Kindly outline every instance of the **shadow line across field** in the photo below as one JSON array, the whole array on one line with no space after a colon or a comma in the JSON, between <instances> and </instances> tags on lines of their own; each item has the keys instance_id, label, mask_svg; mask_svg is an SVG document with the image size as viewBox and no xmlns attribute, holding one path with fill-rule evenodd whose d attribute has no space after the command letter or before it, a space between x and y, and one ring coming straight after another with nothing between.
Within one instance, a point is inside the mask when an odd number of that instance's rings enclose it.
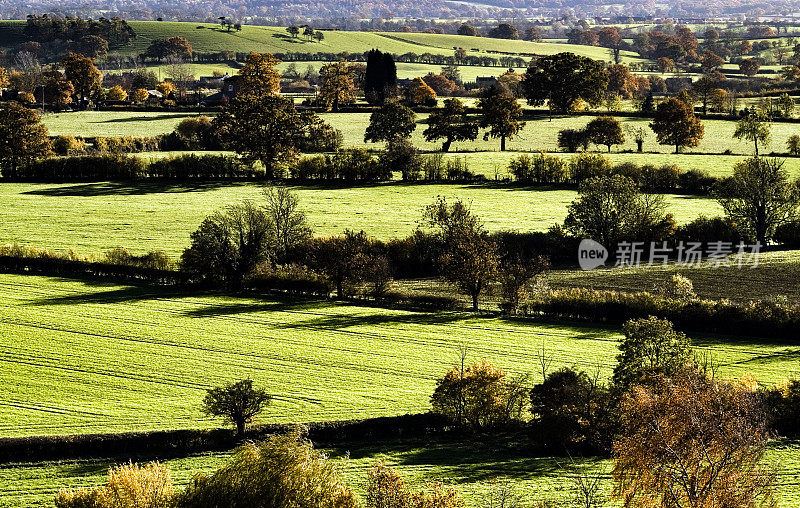
<instances>
[{"instance_id":1,"label":"shadow line across field","mask_svg":"<svg viewBox=\"0 0 800 508\"><path fill-rule=\"evenodd\" d=\"M465 314L456 312L439 312L435 313L412 313L408 314L388 313L353 314L343 315L320 315L311 319L286 323L278 327L286 329L320 328L333 330L364 326L368 327L389 325L410 324L423 326L428 325L440 325L451 324L465 319Z\"/></svg>"},{"instance_id":2,"label":"shadow line across field","mask_svg":"<svg viewBox=\"0 0 800 508\"><path fill-rule=\"evenodd\" d=\"M148 116L144 115L120 118L115 118L90 122L100 124L118 123L147 122L174 119L182 119L187 117L187 113L176 113L178 114L156 115L152 115Z\"/></svg>"},{"instance_id":3,"label":"shadow line across field","mask_svg":"<svg viewBox=\"0 0 800 508\"><path fill-rule=\"evenodd\" d=\"M34 189L22 192L22 194L55 197L96 197L120 195L142 195L164 193L206 192L226 187L246 185L243 181L220 180L218 181L199 181L195 183L162 181L154 182L97 182L66 185L58 185L51 187Z\"/></svg>"}]
</instances>

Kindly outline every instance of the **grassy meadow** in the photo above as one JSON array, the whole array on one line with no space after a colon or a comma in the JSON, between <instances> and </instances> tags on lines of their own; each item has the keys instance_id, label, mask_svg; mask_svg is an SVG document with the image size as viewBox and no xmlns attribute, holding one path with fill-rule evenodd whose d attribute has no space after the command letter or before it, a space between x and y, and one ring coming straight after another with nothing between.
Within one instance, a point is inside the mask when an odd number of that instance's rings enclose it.
<instances>
[{"instance_id":1,"label":"grassy meadow","mask_svg":"<svg viewBox=\"0 0 800 508\"><path fill-rule=\"evenodd\" d=\"M134 251L163 250L175 258L189 244L189 234L198 227L203 218L215 210L245 199L261 200L261 186L253 183L209 183L187 184L153 183L0 184L0 244L15 243L63 250L73 248L82 254L98 253L120 245ZM347 228L363 229L371 235L383 239L406 236L416 228L424 206L440 195L469 201L474 212L482 218L489 230L544 230L564 220L568 205L577 197L574 190L534 190L509 186L443 185L387 183L383 184L349 187L294 187L316 235L340 234ZM666 197L668 208L680 223L688 222L701 214L712 216L720 214L717 202L707 198L671 195Z\"/></svg>"},{"instance_id":2,"label":"grassy meadow","mask_svg":"<svg viewBox=\"0 0 800 508\"><path fill-rule=\"evenodd\" d=\"M292 38L283 27L243 26L241 31L226 31L216 24L179 22L131 21L129 23L138 36L131 44L112 51L120 54L135 55L143 53L153 39L162 37L183 36L189 41L195 52L203 53L223 51L273 53L316 53L320 52L337 53L343 52L362 53L374 48L395 54L414 53L421 54L426 53L452 55L455 48L464 48L472 55L515 56L547 55L567 51L601 60L610 60L608 49L588 46L567 44L559 42L535 42L454 35L384 32L365 32L325 30L323 42L311 41L302 36ZM0 21L0 49L11 49L25 40L23 35L24 21ZM641 60L638 55L625 51L623 57L626 61Z\"/></svg>"},{"instance_id":3,"label":"grassy meadow","mask_svg":"<svg viewBox=\"0 0 800 508\"><path fill-rule=\"evenodd\" d=\"M206 388L249 376L276 397L263 416L263 422L317 421L382 416L426 411L435 380L456 360L458 347L465 344L472 359L484 358L513 373L531 372L536 382L535 354L543 345L554 360L554 367L569 365L608 376L616 361L618 333L615 329L543 324L458 313L420 313L364 307L325 301L287 301L270 298L242 298L32 276L0 275L0 363L0 379L8 388L0 397L0 436L16 436L205 427L221 424L202 415L198 407ZM738 377L748 372L767 385L798 374L799 345L761 339L702 336L693 338L698 349L715 357L722 376Z\"/></svg>"},{"instance_id":4,"label":"grassy meadow","mask_svg":"<svg viewBox=\"0 0 800 508\"><path fill-rule=\"evenodd\" d=\"M221 422L205 418L198 409L205 388L248 375L276 397L260 421L287 422L364 417L426 411L434 382L458 357L457 349L465 344L472 359L485 358L514 373L530 372L536 383L536 353L543 347L554 360L552 368L569 365L610 375L620 334L614 329L536 323L455 313L429 314L386 310L320 301L291 302L268 298L236 298L219 295L175 293L165 290L32 276L0 275L0 380L9 388L0 397L0 436L14 436L216 426ZM491 442L467 445L432 440L342 444L328 451L354 486L363 493L365 473L381 457L404 473L416 486L436 478L461 489L472 507L494 480L511 479L530 507L538 499L564 500L571 492L570 478L582 470L603 472L605 492L609 492L609 461L534 458ZM45 506L61 486L86 486L102 483L111 460L89 460L0 466L0 507ZM797 374L798 345L781 342L713 336L693 336L698 351L714 356L723 377L738 377L749 372L768 385ZM799 499L797 445L791 443L772 448L768 457L779 466L784 499ZM197 470L208 472L220 466L228 454L203 455L167 460L179 485L185 485Z\"/></svg>"},{"instance_id":5,"label":"grassy meadow","mask_svg":"<svg viewBox=\"0 0 800 508\"><path fill-rule=\"evenodd\" d=\"M735 163L751 155L754 149L749 142L733 139L735 122L723 120L704 120L705 136L698 147L686 149L680 154L672 153L675 148L658 144L652 132L647 128L648 120L634 117L619 117L624 126L643 126L649 131L644 147L645 154L635 153L636 146L632 139L627 139L623 145L615 146L612 152L603 154L615 163L631 161L639 163L662 164L676 164L684 170L703 169L716 177L730 174ZM517 151L558 151L557 138L559 131L566 128L583 128L594 116L556 117L551 120L542 116L535 116L528 119L520 134L507 142L509 152L499 152L499 140L493 139L484 140L481 134L475 142L454 142L449 156L467 157L471 170L490 179L508 177L507 166L510 159L517 156ZM180 121L194 115L189 113L109 111L82 111L46 114L42 118L52 135L97 136L150 136L172 132ZM345 147L360 146L375 149L383 149L383 143L364 143L363 136L369 121L369 113L323 113L321 117L343 133ZM762 148L762 153L776 152L785 153L785 141L791 134L800 133L800 124L787 122L774 122L771 142ZM426 125L427 114L419 114L417 127L412 136L413 143L422 150L432 152L441 149L441 142L426 142L423 135ZM785 168L795 177L800 177L800 157L786 157ZM570 158L575 154L559 153L561 157ZM600 152L605 152L605 147L596 147Z\"/></svg>"}]
</instances>

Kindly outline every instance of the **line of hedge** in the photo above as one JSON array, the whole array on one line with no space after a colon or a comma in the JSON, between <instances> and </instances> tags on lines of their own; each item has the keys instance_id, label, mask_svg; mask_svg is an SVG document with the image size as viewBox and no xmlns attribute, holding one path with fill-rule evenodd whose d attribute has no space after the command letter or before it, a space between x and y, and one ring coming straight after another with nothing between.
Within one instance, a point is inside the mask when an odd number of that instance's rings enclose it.
<instances>
[{"instance_id":1,"label":"line of hedge","mask_svg":"<svg viewBox=\"0 0 800 508\"><path fill-rule=\"evenodd\" d=\"M36 462L48 460L124 457L147 455L162 457L231 449L239 444L233 429L187 429L183 430L161 430L137 432L76 435L0 438L0 463ZM316 443L329 443L419 437L446 430L448 424L441 416L431 413L365 419L308 423L309 438ZM287 424L265 424L251 427L247 433L246 439L258 440L266 438L270 434L286 432L293 425Z\"/></svg>"},{"instance_id":2,"label":"line of hedge","mask_svg":"<svg viewBox=\"0 0 800 508\"><path fill-rule=\"evenodd\" d=\"M647 292L630 293L617 291L573 288L552 291L548 297L530 302L527 308L528 313L544 317L620 325L628 320L653 316L670 320L678 328L703 332L797 340L797 331L800 327L800 307L762 300L740 303L727 300L705 300L699 299L681 300L664 297Z\"/></svg>"},{"instance_id":3,"label":"line of hedge","mask_svg":"<svg viewBox=\"0 0 800 508\"><path fill-rule=\"evenodd\" d=\"M18 170L16 181L50 182L126 181L148 179L174 180L201 179L254 179L263 178L264 171L230 156L205 154L184 154L177 157L170 157L148 162L139 157L122 154L98 154L93 155L58 157L43 159L32 163Z\"/></svg>"},{"instance_id":4,"label":"line of hedge","mask_svg":"<svg viewBox=\"0 0 800 508\"><path fill-rule=\"evenodd\" d=\"M120 264L61 258L45 257L25 257L6 255L0 255L0 272L38 275L91 277L119 282L145 283L158 285L181 286L186 285L190 282L188 275L182 271L158 269Z\"/></svg>"}]
</instances>

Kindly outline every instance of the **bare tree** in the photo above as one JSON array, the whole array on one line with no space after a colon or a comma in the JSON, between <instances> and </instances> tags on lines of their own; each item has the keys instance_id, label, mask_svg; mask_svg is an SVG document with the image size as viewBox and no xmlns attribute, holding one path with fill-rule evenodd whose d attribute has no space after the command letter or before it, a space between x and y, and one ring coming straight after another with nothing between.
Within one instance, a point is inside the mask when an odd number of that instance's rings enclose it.
<instances>
[{"instance_id":1,"label":"bare tree","mask_svg":"<svg viewBox=\"0 0 800 508\"><path fill-rule=\"evenodd\" d=\"M295 193L283 185L267 185L263 190L266 212L273 226L277 245L276 252L276 258L277 262L283 262L292 248L311 237L312 231L308 224L305 213L299 208L299 200Z\"/></svg>"},{"instance_id":2,"label":"bare tree","mask_svg":"<svg viewBox=\"0 0 800 508\"><path fill-rule=\"evenodd\" d=\"M537 351L536 356L540 369L543 382L547 377L548 372L553 362L553 356L547 352L544 340L542 340L541 348Z\"/></svg>"},{"instance_id":3,"label":"bare tree","mask_svg":"<svg viewBox=\"0 0 800 508\"><path fill-rule=\"evenodd\" d=\"M495 480L493 484L479 499L477 505L478 508L520 508L523 504L523 495L517 491L513 482L508 480L500 481Z\"/></svg>"}]
</instances>

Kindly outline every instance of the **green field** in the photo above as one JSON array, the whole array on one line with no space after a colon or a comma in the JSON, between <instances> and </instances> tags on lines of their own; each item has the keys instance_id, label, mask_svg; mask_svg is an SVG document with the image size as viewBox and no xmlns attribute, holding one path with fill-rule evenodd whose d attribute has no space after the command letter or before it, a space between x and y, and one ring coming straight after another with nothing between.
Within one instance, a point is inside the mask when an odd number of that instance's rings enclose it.
<instances>
[{"instance_id":1,"label":"green field","mask_svg":"<svg viewBox=\"0 0 800 508\"><path fill-rule=\"evenodd\" d=\"M0 277L0 380L7 388L0 397L0 436L12 436L205 427L221 424L203 416L198 408L205 388L249 376L276 396L263 421L282 422L346 419L426 411L434 380L456 360L458 346L466 345L472 358L485 358L514 373L535 372L535 352L544 345L558 365L571 365L608 375L615 362L618 334L611 329L529 323L457 313L426 314L316 301L294 302L265 298L238 298L30 276L4 275ZM694 337L698 350L714 356L722 375L736 377L749 372L767 385L798 374L799 345L761 339Z\"/></svg>"},{"instance_id":2,"label":"green field","mask_svg":"<svg viewBox=\"0 0 800 508\"><path fill-rule=\"evenodd\" d=\"M557 151L558 131L569 128L577 129L582 128L595 116L556 117L551 120L544 115L527 119L526 126L516 138L507 141L507 149L527 151L534 150ZM734 139L735 122L723 120L704 120L705 134L698 147L684 149L684 153L707 153L720 154L729 149L732 154L749 155L754 151L751 143ZM363 139L365 129L369 122L369 113L326 113L321 116L344 134L344 146L382 146L382 144L365 143ZM781 153L785 152L785 141L791 134L800 133L800 123L774 122L772 130L772 142L765 147L761 147L762 153L767 153L771 150ZM635 127L644 126L649 137L644 142L644 150L648 152L660 152L668 156L673 155L674 147L659 145L648 125L651 120L637 117L618 117L624 127L628 125ZM482 131L477 141L452 143L451 151L499 150L500 141L495 139L484 140ZM438 150L442 143L429 143L424 140L423 133L427 114L419 114L418 119L419 124L412 135L412 142L423 150ZM627 139L623 145L613 147L613 151L626 150L635 150L636 146L632 139Z\"/></svg>"},{"instance_id":3,"label":"green field","mask_svg":"<svg viewBox=\"0 0 800 508\"><path fill-rule=\"evenodd\" d=\"M130 21L130 25L138 35L132 44L112 51L117 53L134 55L143 53L153 39L161 37L182 36L190 42L195 52L216 52L227 50L238 52L303 53L315 53L319 52L338 53L342 52L361 53L374 48L395 54L414 53L421 54L426 53L452 55L455 48L461 47L474 55L504 56L500 52L512 55L545 55L568 51L598 59L610 60L609 52L605 48L550 42L537 43L519 40L505 40L480 37L413 33L339 31L325 30L323 42L308 41L303 37L292 38L283 27L243 26L240 32L222 30L217 24L176 22ZM22 32L24 21L0 21L0 49L10 49L25 40ZM625 51L624 60L640 60L635 54Z\"/></svg>"},{"instance_id":4,"label":"green field","mask_svg":"<svg viewBox=\"0 0 800 508\"><path fill-rule=\"evenodd\" d=\"M574 487L573 479L581 474L602 477L602 491L607 494L611 488L610 481L611 461L588 458L546 458L528 457L491 443L471 442L467 445L451 442L409 440L401 442L345 443L341 447L324 449L337 464L346 482L363 496L367 471L381 458L402 473L413 486L420 487L428 481L441 481L458 489L472 508L496 482L512 481L516 492L524 496L523 507L532 508L538 500L568 503ZM0 468L0 507L9 508L47 505L52 502L52 494L63 486L93 486L106 482L107 469L115 464L104 459L73 462L11 465ZM767 459L777 463L782 507L800 500L798 489L800 481L799 445L795 442L774 443L767 453ZM209 473L223 464L230 455L222 453L199 455L164 461L171 468L176 485L185 486L196 472Z\"/></svg>"},{"instance_id":5,"label":"green field","mask_svg":"<svg viewBox=\"0 0 800 508\"><path fill-rule=\"evenodd\" d=\"M715 175L730 174L733 163L753 153L751 143L731 138L735 128L735 122L720 120L704 120L705 136L698 147L684 150L684 154L674 155L673 148L657 144L650 128L644 147L646 154L630 153L636 148L633 140L628 139L625 144L614 147L612 154L606 154L615 162L630 161L655 164L677 164L684 169L704 169ZM97 136L150 136L172 132L179 122L192 114L112 111L83 111L43 115L43 120L52 135ZM557 133L564 128L582 128L594 117L588 116L546 118L539 116L528 120L525 127L517 137L507 142L509 153L499 153L499 140L484 140L482 135L474 142L455 142L451 148L452 152L483 152L468 155L474 171L493 178L496 170L503 176L509 159L515 156L514 151L539 151L557 152ZM341 131L344 137L344 146L361 146L379 149L383 147L383 143L364 143L363 136L369 121L369 113L322 113L322 118ZM800 123L775 122L772 131L772 142L762 149L762 153L774 152L785 153L785 141L791 134L800 133ZM417 127L412 136L413 143L422 150L435 151L440 149L441 143L429 143L424 140L426 114L419 114ZM800 176L800 158L791 157L786 159L786 167L793 175ZM624 125L647 127L648 119L620 117ZM721 154L728 149L732 155L704 155L708 153ZM574 154L563 154L568 158Z\"/></svg>"},{"instance_id":6,"label":"green field","mask_svg":"<svg viewBox=\"0 0 800 508\"><path fill-rule=\"evenodd\" d=\"M191 184L147 183L28 184L0 183L0 244L16 243L62 250L72 248L83 254L91 254L122 246L134 251L163 250L175 257L189 244L189 234L197 228L204 217L217 209L244 199L260 200L262 187L253 183L210 183ZM544 230L564 219L568 205L576 198L576 192L571 190L533 190L504 186L438 185L388 183L344 188L302 187L295 188L315 233L321 235L342 233L347 228L363 229L371 235L383 239L406 236L416 228L423 208L439 195L466 200L490 230ZM711 199L685 196L667 196L668 209L680 223L687 222L702 214L713 216L721 214L718 204Z\"/></svg>"}]
</instances>

